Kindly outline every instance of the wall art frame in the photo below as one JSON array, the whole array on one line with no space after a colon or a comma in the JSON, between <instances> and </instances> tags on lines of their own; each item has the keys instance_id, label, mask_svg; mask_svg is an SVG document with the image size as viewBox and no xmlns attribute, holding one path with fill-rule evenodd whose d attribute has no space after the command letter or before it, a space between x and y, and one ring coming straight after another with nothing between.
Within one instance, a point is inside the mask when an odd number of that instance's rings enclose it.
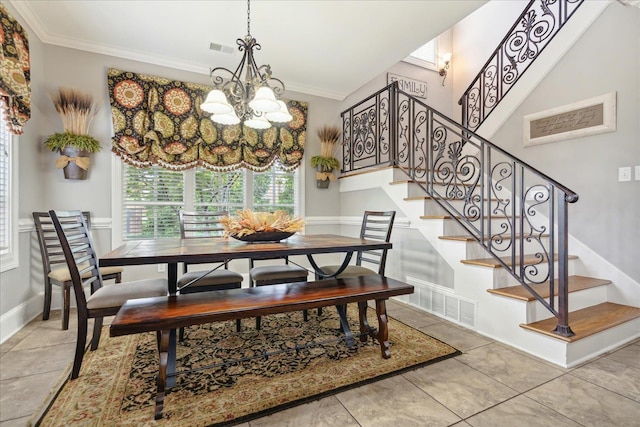
<instances>
[{"instance_id":1,"label":"wall art frame","mask_svg":"<svg viewBox=\"0 0 640 427\"><path fill-rule=\"evenodd\" d=\"M523 127L524 147L528 147L609 132L614 132L616 128L616 91L547 110L523 116Z\"/></svg>"}]
</instances>

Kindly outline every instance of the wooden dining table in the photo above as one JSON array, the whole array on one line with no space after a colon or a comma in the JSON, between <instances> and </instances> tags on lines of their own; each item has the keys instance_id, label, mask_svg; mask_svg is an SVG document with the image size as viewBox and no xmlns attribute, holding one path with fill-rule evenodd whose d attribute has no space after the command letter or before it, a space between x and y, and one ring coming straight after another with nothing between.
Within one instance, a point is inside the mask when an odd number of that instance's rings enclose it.
<instances>
[{"instance_id":1,"label":"wooden dining table","mask_svg":"<svg viewBox=\"0 0 640 427\"><path fill-rule=\"evenodd\" d=\"M222 263L237 259L271 259L281 257L306 256L314 272L319 278L334 277L340 274L349 263L354 252L391 249L393 245L388 242L327 234L308 235L296 234L278 242L258 242L250 243L231 238L193 238L187 239L169 238L129 241L101 256L99 261L100 267L167 264L168 294L177 295L178 264L184 262L191 264L204 263ZM344 253L344 257L340 268L334 274L326 274L313 258L316 254ZM175 382L175 359L176 342L175 331L171 334L167 380L167 386L171 387Z\"/></svg>"}]
</instances>

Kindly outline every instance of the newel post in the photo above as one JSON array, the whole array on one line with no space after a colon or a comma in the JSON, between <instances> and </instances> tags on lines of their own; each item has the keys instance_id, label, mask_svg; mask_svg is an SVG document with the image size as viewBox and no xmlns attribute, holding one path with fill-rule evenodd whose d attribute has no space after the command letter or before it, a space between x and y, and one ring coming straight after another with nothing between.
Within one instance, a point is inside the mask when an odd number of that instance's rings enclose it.
<instances>
[{"instance_id":1,"label":"newel post","mask_svg":"<svg viewBox=\"0 0 640 427\"><path fill-rule=\"evenodd\" d=\"M564 337L569 337L575 335L569 325L568 292L568 203L566 199L566 194L563 194L562 200L558 205L558 323L553 332Z\"/></svg>"}]
</instances>

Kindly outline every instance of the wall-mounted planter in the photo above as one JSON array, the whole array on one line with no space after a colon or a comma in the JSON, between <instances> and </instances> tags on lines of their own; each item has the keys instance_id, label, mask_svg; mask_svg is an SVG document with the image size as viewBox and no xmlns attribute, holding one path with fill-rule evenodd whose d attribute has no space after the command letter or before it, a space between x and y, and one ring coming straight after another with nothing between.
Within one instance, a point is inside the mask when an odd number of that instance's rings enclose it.
<instances>
[{"instance_id":1,"label":"wall-mounted planter","mask_svg":"<svg viewBox=\"0 0 640 427\"><path fill-rule=\"evenodd\" d=\"M325 168L321 165L317 165L316 167L317 173L316 171L316 176L317 188L325 189L329 187L330 181L336 180L333 173L333 169L329 168Z\"/></svg>"},{"instance_id":2,"label":"wall-mounted planter","mask_svg":"<svg viewBox=\"0 0 640 427\"><path fill-rule=\"evenodd\" d=\"M89 152L69 146L62 149L60 157L56 161L56 166L63 169L65 179L80 180L85 180L87 176L87 172L90 164Z\"/></svg>"}]
</instances>

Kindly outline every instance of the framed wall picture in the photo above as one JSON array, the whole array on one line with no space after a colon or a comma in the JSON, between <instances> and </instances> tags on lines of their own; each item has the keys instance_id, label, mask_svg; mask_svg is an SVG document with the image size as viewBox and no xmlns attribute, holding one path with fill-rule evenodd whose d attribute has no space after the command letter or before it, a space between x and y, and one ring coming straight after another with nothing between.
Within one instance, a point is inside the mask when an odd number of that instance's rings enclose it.
<instances>
[{"instance_id":1,"label":"framed wall picture","mask_svg":"<svg viewBox=\"0 0 640 427\"><path fill-rule=\"evenodd\" d=\"M391 73L387 73L387 84L391 84L395 81L398 81L399 90L400 89L412 96L425 99L427 98L427 82L409 78L407 77Z\"/></svg>"},{"instance_id":2,"label":"framed wall picture","mask_svg":"<svg viewBox=\"0 0 640 427\"><path fill-rule=\"evenodd\" d=\"M611 92L603 95L529 115L523 116L524 145L525 147L571 139L608 132L616 131L616 92Z\"/></svg>"}]
</instances>

